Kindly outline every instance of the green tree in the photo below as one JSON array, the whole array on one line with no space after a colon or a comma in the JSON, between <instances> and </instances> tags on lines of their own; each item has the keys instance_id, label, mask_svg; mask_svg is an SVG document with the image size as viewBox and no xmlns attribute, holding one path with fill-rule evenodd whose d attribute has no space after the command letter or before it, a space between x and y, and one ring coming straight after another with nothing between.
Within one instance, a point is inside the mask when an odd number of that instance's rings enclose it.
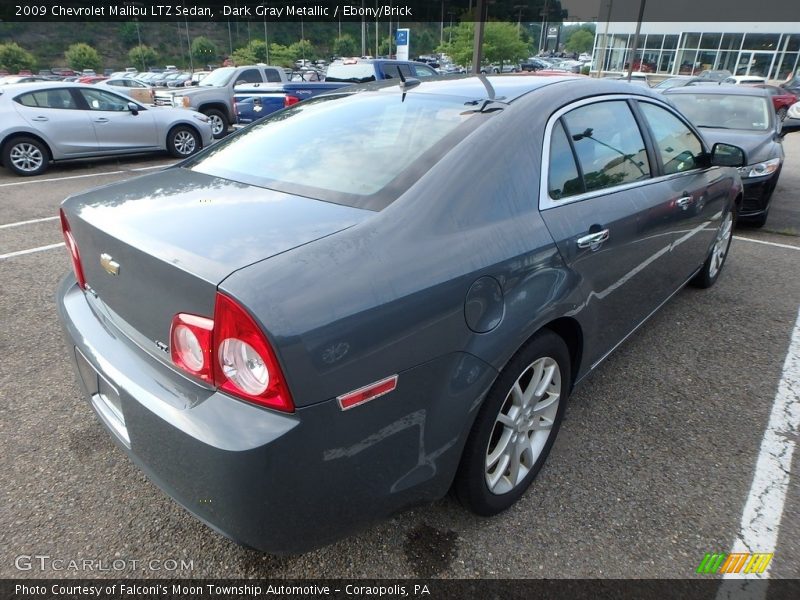
<instances>
[{"instance_id":1,"label":"green tree","mask_svg":"<svg viewBox=\"0 0 800 600\"><path fill-rule=\"evenodd\" d=\"M527 57L529 52L528 46L522 38L516 24L501 22L489 22L485 25L483 52L485 62L501 65L508 62L517 62ZM473 22L465 22L451 28L446 28L444 35L445 39L450 40L439 47L437 51L447 53L456 64L468 65L472 63L473 51L474 27Z\"/></svg>"},{"instance_id":2,"label":"green tree","mask_svg":"<svg viewBox=\"0 0 800 600\"><path fill-rule=\"evenodd\" d=\"M152 48L146 45L142 44L131 49L128 53L128 59L132 66L138 69L145 70L150 66L155 65L158 61L158 53Z\"/></svg>"},{"instance_id":3,"label":"green tree","mask_svg":"<svg viewBox=\"0 0 800 600\"><path fill-rule=\"evenodd\" d=\"M303 58L308 59L314 59L316 51L312 43L309 40L303 39L290 45L289 50L294 57L293 61Z\"/></svg>"},{"instance_id":4,"label":"green tree","mask_svg":"<svg viewBox=\"0 0 800 600\"><path fill-rule=\"evenodd\" d=\"M566 51L578 53L591 52L594 41L594 35L590 32L584 29L580 29L571 33L565 45Z\"/></svg>"},{"instance_id":5,"label":"green tree","mask_svg":"<svg viewBox=\"0 0 800 600\"><path fill-rule=\"evenodd\" d=\"M249 65L257 63L259 61L248 45L237 49L231 54L229 58L236 66Z\"/></svg>"},{"instance_id":6,"label":"green tree","mask_svg":"<svg viewBox=\"0 0 800 600\"><path fill-rule=\"evenodd\" d=\"M213 63L217 60L219 53L216 44L204 36L198 36L192 40L191 47L191 51L193 58L202 64L208 64Z\"/></svg>"},{"instance_id":7,"label":"green tree","mask_svg":"<svg viewBox=\"0 0 800 600\"><path fill-rule=\"evenodd\" d=\"M132 46L139 43L139 33L137 29L137 24L133 22L127 22L119 24L119 36L125 46Z\"/></svg>"},{"instance_id":8,"label":"green tree","mask_svg":"<svg viewBox=\"0 0 800 600\"><path fill-rule=\"evenodd\" d=\"M275 43L270 44L270 64L277 66L292 67L294 64L295 56L291 46L287 46Z\"/></svg>"},{"instance_id":9,"label":"green tree","mask_svg":"<svg viewBox=\"0 0 800 600\"><path fill-rule=\"evenodd\" d=\"M333 54L337 56L348 57L356 56L360 54L359 46L355 39L352 35L346 33L334 41L333 46Z\"/></svg>"},{"instance_id":10,"label":"green tree","mask_svg":"<svg viewBox=\"0 0 800 600\"><path fill-rule=\"evenodd\" d=\"M0 44L0 67L6 70L10 73L16 73L24 69L33 69L36 64L35 57L29 52L14 42Z\"/></svg>"},{"instance_id":11,"label":"green tree","mask_svg":"<svg viewBox=\"0 0 800 600\"><path fill-rule=\"evenodd\" d=\"M79 71L86 69L92 69L96 71L100 69L102 64L99 54L93 47L83 43L77 43L69 46L64 55L67 65L72 69Z\"/></svg>"}]
</instances>

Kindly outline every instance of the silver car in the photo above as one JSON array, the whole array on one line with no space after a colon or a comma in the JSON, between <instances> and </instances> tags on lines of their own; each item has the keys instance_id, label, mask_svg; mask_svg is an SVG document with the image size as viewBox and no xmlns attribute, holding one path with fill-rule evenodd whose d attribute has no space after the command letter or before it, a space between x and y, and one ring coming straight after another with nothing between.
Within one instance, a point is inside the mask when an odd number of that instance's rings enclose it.
<instances>
[{"instance_id":1,"label":"silver car","mask_svg":"<svg viewBox=\"0 0 800 600\"><path fill-rule=\"evenodd\" d=\"M36 175L45 171L51 161L119 154L166 151L178 158L190 156L213 141L213 137L207 117L197 112L178 109L145 106L129 97L91 85L59 82L41 82L0 87L0 156L3 166L20 175Z\"/></svg>"}]
</instances>

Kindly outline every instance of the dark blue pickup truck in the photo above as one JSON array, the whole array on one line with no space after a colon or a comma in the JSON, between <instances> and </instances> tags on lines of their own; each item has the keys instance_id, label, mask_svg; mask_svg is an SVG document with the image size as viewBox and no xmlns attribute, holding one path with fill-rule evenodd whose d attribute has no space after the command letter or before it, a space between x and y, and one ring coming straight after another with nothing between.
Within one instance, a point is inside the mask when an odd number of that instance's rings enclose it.
<instances>
[{"instance_id":1,"label":"dark blue pickup truck","mask_svg":"<svg viewBox=\"0 0 800 600\"><path fill-rule=\"evenodd\" d=\"M234 91L234 100L238 126L247 125L276 111L322 93L331 91L350 85L390 79L421 79L439 76L435 70L426 64L420 62L383 59L347 59L333 62L328 66L325 82L312 82L268 83L237 86Z\"/></svg>"}]
</instances>

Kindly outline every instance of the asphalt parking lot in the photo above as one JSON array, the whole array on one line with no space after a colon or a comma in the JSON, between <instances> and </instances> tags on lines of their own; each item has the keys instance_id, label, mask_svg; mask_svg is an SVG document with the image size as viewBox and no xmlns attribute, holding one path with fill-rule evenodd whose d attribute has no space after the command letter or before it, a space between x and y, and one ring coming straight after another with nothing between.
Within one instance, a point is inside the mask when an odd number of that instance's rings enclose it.
<instances>
[{"instance_id":1,"label":"asphalt parking lot","mask_svg":"<svg viewBox=\"0 0 800 600\"><path fill-rule=\"evenodd\" d=\"M527 495L505 514L489 519L474 517L449 498L405 512L336 544L302 556L276 558L239 547L202 525L153 486L112 442L77 389L56 315L54 297L57 282L70 269L56 214L59 203L67 194L146 173L172 162L169 158L151 157L56 166L38 178L19 178L0 168L0 352L0 487L3 491L0 512L0 577L138 576L143 577L560 577L691 578L706 552L731 552L738 537L745 536L752 552L775 552L768 574L776 578L800 577L800 459L797 454L779 476L790 477L784 505L767 497L772 522L741 529L761 447L777 395L788 407L780 418L796 423L779 441L797 443L800 360L800 133L786 139L787 158L766 229L738 228L726 269L716 286L707 291L683 290L610 357L571 398L565 421L548 463ZM54 568L54 559L126 564L124 569L88 572ZM25 569L18 556L48 556Z\"/></svg>"}]
</instances>

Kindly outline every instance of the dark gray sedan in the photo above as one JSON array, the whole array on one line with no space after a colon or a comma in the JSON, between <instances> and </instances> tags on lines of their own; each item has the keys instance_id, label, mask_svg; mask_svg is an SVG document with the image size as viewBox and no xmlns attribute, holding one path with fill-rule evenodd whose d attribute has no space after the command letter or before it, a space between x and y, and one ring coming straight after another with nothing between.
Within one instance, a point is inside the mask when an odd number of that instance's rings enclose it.
<instances>
[{"instance_id":1,"label":"dark gray sedan","mask_svg":"<svg viewBox=\"0 0 800 600\"><path fill-rule=\"evenodd\" d=\"M170 169L66 199L60 217L75 271L61 284L57 302L78 376L93 409L118 444L154 482L201 520L238 542L273 553L304 552L411 505L440 498L450 489L478 515L496 515L520 498L543 465L556 436L570 393L606 356L688 281L705 288L715 283L725 262L742 190L736 167L743 165L741 149L721 144L711 149L683 116L655 93L623 83L570 77L478 77L423 82L412 80L321 96L277 113Z\"/></svg>"}]
</instances>

